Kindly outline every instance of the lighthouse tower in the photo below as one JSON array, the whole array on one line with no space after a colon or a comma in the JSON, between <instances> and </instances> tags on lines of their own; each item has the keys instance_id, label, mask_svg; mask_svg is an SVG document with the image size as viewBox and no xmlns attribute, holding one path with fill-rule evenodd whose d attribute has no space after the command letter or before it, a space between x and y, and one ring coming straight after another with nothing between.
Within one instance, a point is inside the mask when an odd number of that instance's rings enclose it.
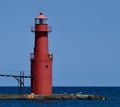
<instances>
[{"instance_id":1,"label":"lighthouse tower","mask_svg":"<svg viewBox=\"0 0 120 107\"><path fill-rule=\"evenodd\" d=\"M47 17L44 16L42 12L41 11L39 16L35 18L35 27L33 27L32 26L31 31L35 33L34 52L35 53L32 53L30 57L31 63L31 92L37 94L41 95L42 94L49 95L47 94L52 94L52 63L53 55L51 54L49 54L48 41L48 32L51 32L51 27L48 27L47 21Z\"/></svg>"}]
</instances>

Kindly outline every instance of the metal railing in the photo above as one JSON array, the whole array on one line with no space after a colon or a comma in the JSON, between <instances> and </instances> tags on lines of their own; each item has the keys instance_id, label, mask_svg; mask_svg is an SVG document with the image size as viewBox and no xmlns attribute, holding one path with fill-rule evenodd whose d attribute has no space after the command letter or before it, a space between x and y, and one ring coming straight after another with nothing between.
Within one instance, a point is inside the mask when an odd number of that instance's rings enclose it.
<instances>
[{"instance_id":1,"label":"metal railing","mask_svg":"<svg viewBox=\"0 0 120 107\"><path fill-rule=\"evenodd\" d=\"M35 32L35 27L33 25L31 28L31 32Z\"/></svg>"},{"instance_id":2,"label":"metal railing","mask_svg":"<svg viewBox=\"0 0 120 107\"><path fill-rule=\"evenodd\" d=\"M30 53L30 59L33 60L34 58L34 53Z\"/></svg>"}]
</instances>

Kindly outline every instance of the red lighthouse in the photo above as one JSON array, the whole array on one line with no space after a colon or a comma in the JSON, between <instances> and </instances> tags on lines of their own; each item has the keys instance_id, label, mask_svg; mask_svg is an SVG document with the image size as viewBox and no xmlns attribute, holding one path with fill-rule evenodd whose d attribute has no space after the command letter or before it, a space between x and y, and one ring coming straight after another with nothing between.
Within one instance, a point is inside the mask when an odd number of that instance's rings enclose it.
<instances>
[{"instance_id":1,"label":"red lighthouse","mask_svg":"<svg viewBox=\"0 0 120 107\"><path fill-rule=\"evenodd\" d=\"M49 54L48 43L48 32L51 32L51 28L49 27L48 26L47 21L47 17L44 16L42 12L41 11L39 16L35 18L35 27L30 30L33 32L35 32L35 41L34 52L35 53L31 54L31 91L36 94L52 94L52 63L53 55L51 54Z\"/></svg>"}]
</instances>

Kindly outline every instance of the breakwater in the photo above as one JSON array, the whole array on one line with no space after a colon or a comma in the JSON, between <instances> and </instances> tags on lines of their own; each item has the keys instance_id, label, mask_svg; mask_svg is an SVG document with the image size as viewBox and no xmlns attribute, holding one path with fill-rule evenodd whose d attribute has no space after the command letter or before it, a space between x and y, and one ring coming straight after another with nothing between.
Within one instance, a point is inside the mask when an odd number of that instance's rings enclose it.
<instances>
[{"instance_id":1,"label":"breakwater","mask_svg":"<svg viewBox=\"0 0 120 107\"><path fill-rule=\"evenodd\" d=\"M102 96L97 95L85 94L59 94L45 95L34 95L33 93L31 94L0 94L0 100L106 100L109 98Z\"/></svg>"}]
</instances>

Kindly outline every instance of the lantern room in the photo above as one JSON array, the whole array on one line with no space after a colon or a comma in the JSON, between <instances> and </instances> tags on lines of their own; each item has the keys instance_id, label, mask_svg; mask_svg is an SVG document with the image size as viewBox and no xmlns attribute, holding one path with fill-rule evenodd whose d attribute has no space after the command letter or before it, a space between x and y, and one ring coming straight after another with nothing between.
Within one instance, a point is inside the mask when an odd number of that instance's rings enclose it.
<instances>
[{"instance_id":1,"label":"lantern room","mask_svg":"<svg viewBox=\"0 0 120 107\"><path fill-rule=\"evenodd\" d=\"M43 15L42 11L41 11L39 16L35 18L35 24L47 24L47 20L48 20L46 16Z\"/></svg>"},{"instance_id":2,"label":"lantern room","mask_svg":"<svg viewBox=\"0 0 120 107\"><path fill-rule=\"evenodd\" d=\"M41 10L39 17L38 15L35 19L35 27L31 27L31 31L34 32L51 32L52 30L51 26L48 26L48 22L47 24L48 20L48 18L47 17L43 15L42 11Z\"/></svg>"}]
</instances>

